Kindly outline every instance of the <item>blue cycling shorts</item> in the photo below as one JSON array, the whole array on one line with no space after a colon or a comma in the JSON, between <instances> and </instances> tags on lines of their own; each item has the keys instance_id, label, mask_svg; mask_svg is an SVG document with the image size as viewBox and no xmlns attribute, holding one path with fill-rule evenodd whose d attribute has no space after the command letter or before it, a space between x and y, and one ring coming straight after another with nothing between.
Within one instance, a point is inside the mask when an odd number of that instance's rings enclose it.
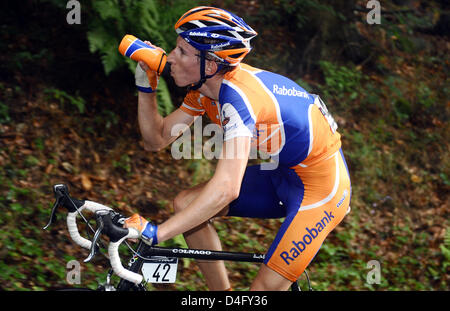
<instances>
[{"instance_id":1,"label":"blue cycling shorts","mask_svg":"<svg viewBox=\"0 0 450 311\"><path fill-rule=\"evenodd\" d=\"M273 170L262 170L260 165L249 166L246 170L242 183L239 197L230 203L228 216L260 218L286 218L278 232L267 253L264 263L291 281L297 280L307 266L314 257L328 234L339 224L349 210L350 206L351 187L349 174L342 151L341 149L328 158L312 166L306 167L299 165L290 168L281 166Z\"/></svg>"}]
</instances>

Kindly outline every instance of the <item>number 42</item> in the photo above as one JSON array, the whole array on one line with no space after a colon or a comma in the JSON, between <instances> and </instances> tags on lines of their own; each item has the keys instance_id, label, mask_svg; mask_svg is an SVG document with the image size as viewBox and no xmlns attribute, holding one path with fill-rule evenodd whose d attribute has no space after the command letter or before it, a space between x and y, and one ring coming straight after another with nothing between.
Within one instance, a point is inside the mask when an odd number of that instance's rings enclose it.
<instances>
[{"instance_id":1,"label":"number 42","mask_svg":"<svg viewBox=\"0 0 450 311\"><path fill-rule=\"evenodd\" d=\"M163 278L162 276L161 282L169 282L170 280L166 278L170 270L170 265L168 264L164 264L161 270L163 270L164 273L165 271ZM162 264L158 264L158 265L153 274L152 277L156 279L156 282L159 282L159 278L161 277L159 270L160 272L160 266L161 268Z\"/></svg>"}]
</instances>

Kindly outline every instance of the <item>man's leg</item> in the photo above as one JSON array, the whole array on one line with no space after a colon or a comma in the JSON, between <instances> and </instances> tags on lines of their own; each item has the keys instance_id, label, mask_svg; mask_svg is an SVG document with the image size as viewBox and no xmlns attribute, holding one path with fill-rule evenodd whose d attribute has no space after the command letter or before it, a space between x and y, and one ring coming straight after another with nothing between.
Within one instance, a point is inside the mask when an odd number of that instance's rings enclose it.
<instances>
[{"instance_id":1,"label":"man's leg","mask_svg":"<svg viewBox=\"0 0 450 311\"><path fill-rule=\"evenodd\" d=\"M276 175L278 171L271 171L261 170L259 165L247 167L242 183L239 198L233 201L216 216L226 216L269 218L279 218L287 216L285 208L281 205L272 183L272 176ZM212 224L209 221L183 234L189 247L200 249L222 250L220 240ZM222 290L229 289L230 285L224 263L223 261L199 261L198 264L206 280L208 287L212 290ZM205 183L181 192L174 200L174 206L175 212L180 211L187 207L198 195L205 184ZM265 272L261 272L263 278Z\"/></svg>"},{"instance_id":2,"label":"man's leg","mask_svg":"<svg viewBox=\"0 0 450 311\"><path fill-rule=\"evenodd\" d=\"M211 223L208 221L199 226L183 234L189 248L196 249L205 249L218 251L222 250L220 239L215 229ZM230 288L230 284L224 262L216 260L214 261L196 260L202 273L205 278L207 285L210 290L226 290ZM191 189L182 191L174 200L174 208L175 212L179 212L188 206L198 195L205 184L205 182ZM228 208L226 208L216 216L222 216L227 214Z\"/></svg>"},{"instance_id":3,"label":"man's leg","mask_svg":"<svg viewBox=\"0 0 450 311\"><path fill-rule=\"evenodd\" d=\"M285 174L290 182L285 185L281 184L288 195L283 202L291 202L286 206L287 215L266 255L265 264L259 272L257 277L252 285L252 290L287 290L290 284L300 276L316 255L327 236L344 218L350 201L350 182L345 165L340 154L336 152L334 156L312 167L305 168L299 167L295 173L301 181L302 188L295 181L295 174L291 171ZM317 172L321 172L320 176Z\"/></svg>"},{"instance_id":4,"label":"man's leg","mask_svg":"<svg viewBox=\"0 0 450 311\"><path fill-rule=\"evenodd\" d=\"M293 282L287 279L268 267L264 264L262 264L260 269L257 275L250 288L250 290L255 291L285 291L289 289Z\"/></svg>"}]
</instances>

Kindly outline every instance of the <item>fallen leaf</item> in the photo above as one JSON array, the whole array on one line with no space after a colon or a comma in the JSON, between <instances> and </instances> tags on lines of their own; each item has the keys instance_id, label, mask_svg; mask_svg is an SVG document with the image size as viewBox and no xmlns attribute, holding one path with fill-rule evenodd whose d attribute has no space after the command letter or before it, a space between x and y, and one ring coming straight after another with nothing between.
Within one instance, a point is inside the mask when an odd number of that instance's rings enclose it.
<instances>
[{"instance_id":1,"label":"fallen leaf","mask_svg":"<svg viewBox=\"0 0 450 311\"><path fill-rule=\"evenodd\" d=\"M421 177L414 174L411 176L411 181L415 183L421 183L423 180Z\"/></svg>"},{"instance_id":2,"label":"fallen leaf","mask_svg":"<svg viewBox=\"0 0 450 311\"><path fill-rule=\"evenodd\" d=\"M92 183L88 176L85 174L81 174L81 180L82 186L84 190L89 191L92 189Z\"/></svg>"},{"instance_id":3,"label":"fallen leaf","mask_svg":"<svg viewBox=\"0 0 450 311\"><path fill-rule=\"evenodd\" d=\"M98 154L94 151L93 153L95 162L98 163L100 163L100 158Z\"/></svg>"},{"instance_id":4,"label":"fallen leaf","mask_svg":"<svg viewBox=\"0 0 450 311\"><path fill-rule=\"evenodd\" d=\"M51 164L50 164L46 167L45 172L47 174L49 174L52 170L54 166Z\"/></svg>"},{"instance_id":5,"label":"fallen leaf","mask_svg":"<svg viewBox=\"0 0 450 311\"><path fill-rule=\"evenodd\" d=\"M61 163L61 164L66 171L70 173L73 171L73 166L68 162L65 162Z\"/></svg>"},{"instance_id":6,"label":"fallen leaf","mask_svg":"<svg viewBox=\"0 0 450 311\"><path fill-rule=\"evenodd\" d=\"M105 176L101 175L95 175L89 174L89 179L92 179L96 181L100 181L103 182L107 180L107 178Z\"/></svg>"}]
</instances>

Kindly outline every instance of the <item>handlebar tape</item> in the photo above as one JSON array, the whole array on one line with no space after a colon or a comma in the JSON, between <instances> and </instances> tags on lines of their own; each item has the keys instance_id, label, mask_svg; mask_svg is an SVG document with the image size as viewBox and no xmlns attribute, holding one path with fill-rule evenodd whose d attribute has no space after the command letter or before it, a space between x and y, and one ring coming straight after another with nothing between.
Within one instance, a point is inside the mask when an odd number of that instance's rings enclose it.
<instances>
[{"instance_id":1,"label":"handlebar tape","mask_svg":"<svg viewBox=\"0 0 450 311\"><path fill-rule=\"evenodd\" d=\"M139 232L132 228L128 228L128 234L115 242L110 242L108 249L109 256L111 265L115 273L120 277L136 284L140 284L143 280L143 276L134 272L128 270L123 267L120 258L119 254L118 249L121 243L126 239L136 239L140 237Z\"/></svg>"},{"instance_id":2,"label":"handlebar tape","mask_svg":"<svg viewBox=\"0 0 450 311\"><path fill-rule=\"evenodd\" d=\"M85 209L89 211L94 212L101 210L113 210L108 207L98 203L86 200L83 206L79 207L78 211L73 212L69 212L67 216L67 223L68 229L70 236L74 241L78 245L86 249L90 249L92 243L90 240L86 239L79 234L78 228L76 222L76 217L78 213Z\"/></svg>"}]
</instances>

